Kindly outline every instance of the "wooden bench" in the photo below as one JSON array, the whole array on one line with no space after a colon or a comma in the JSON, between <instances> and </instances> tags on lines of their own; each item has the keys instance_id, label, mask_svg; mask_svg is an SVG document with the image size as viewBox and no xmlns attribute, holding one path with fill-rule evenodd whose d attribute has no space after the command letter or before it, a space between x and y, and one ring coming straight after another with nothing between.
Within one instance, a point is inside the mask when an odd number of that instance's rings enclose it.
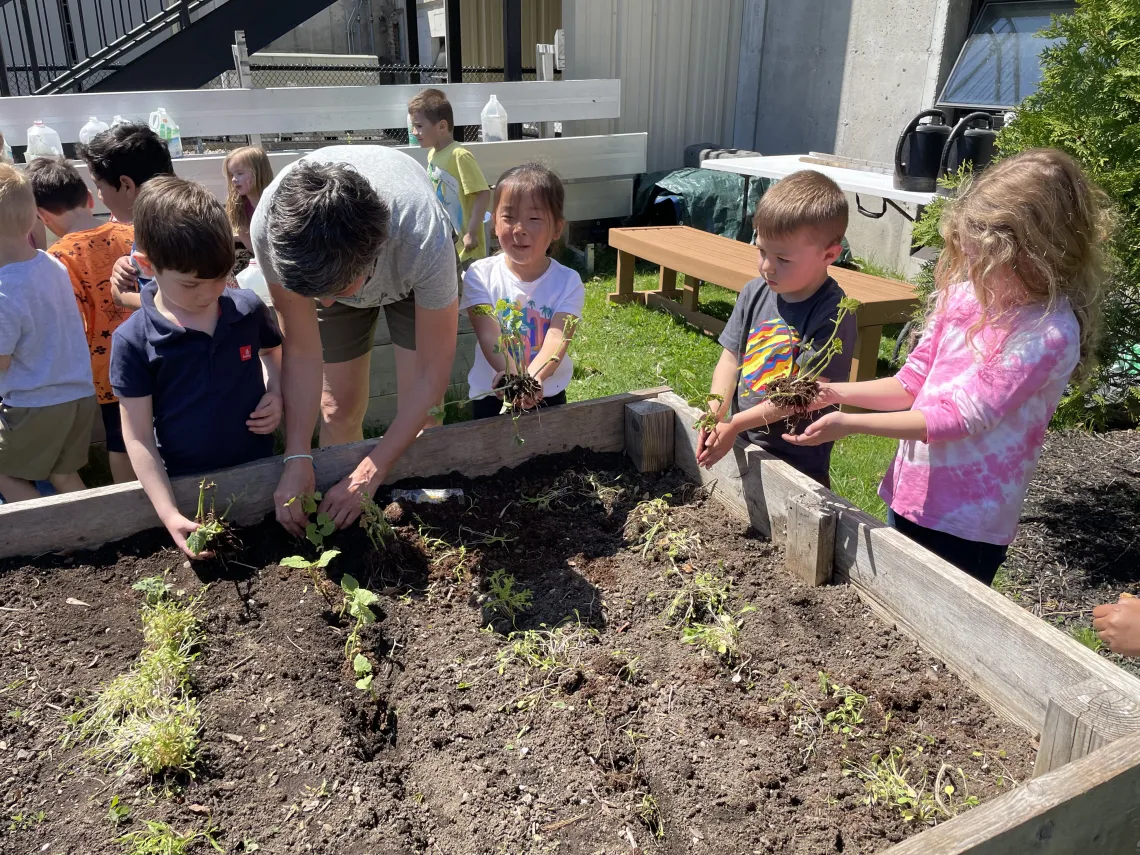
<instances>
[{"instance_id":1,"label":"wooden bench","mask_svg":"<svg viewBox=\"0 0 1140 855\"><path fill-rule=\"evenodd\" d=\"M740 293L745 284L758 276L757 249L753 246L684 226L616 228L609 231L609 244L618 251L616 292L610 295L611 302L622 304L634 302L673 313L707 333L716 337L724 329L725 323L699 310L699 290L701 281L716 284ZM856 318L858 331L850 376L851 381L874 379L883 325L908 321L919 300L910 284L832 266L829 271L847 295L861 302ZM638 257L660 265L659 286L655 291L634 291L634 264ZM677 288L677 274L684 275L683 291Z\"/></svg>"}]
</instances>

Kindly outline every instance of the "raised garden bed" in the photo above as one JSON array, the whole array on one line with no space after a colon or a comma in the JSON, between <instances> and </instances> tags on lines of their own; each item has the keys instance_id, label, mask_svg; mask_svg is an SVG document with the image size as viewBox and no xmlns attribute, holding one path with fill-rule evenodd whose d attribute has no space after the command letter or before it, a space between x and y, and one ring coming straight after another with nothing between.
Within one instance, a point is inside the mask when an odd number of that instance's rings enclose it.
<instances>
[{"instance_id":1,"label":"raised garden bed","mask_svg":"<svg viewBox=\"0 0 1140 855\"><path fill-rule=\"evenodd\" d=\"M305 852L714 852L1020 852L1049 840L1049 852L1121 851L1133 845L1140 746L1133 736L1031 781L1034 737L1045 729L1051 766L1128 730L1140 683L779 464L747 448L706 474L692 465L692 411L668 392L653 391L572 405L520 424L524 445L502 420L463 424L426 432L395 473L422 486L462 486L465 502L407 506L379 553L359 528L333 536L327 546L342 550L325 571L333 586L346 572L379 596L359 646L374 671L370 692L359 688L344 647L354 621L315 590L307 573L278 565L284 556L318 554L265 521L239 531L244 549L228 562L187 569L156 531L141 491L128 485L0 509L0 554L19 555L0 566L4 656L0 661L0 797L8 819L0 827L4 852L116 852L112 839L152 819L184 832L214 827L224 851ZM141 648L139 580L167 572L167 580L190 599L205 631L188 690L202 711L202 749L192 778L105 774L58 740L80 697L129 669ZM248 523L265 514L279 463L269 461L216 475L219 495L243 494L233 514ZM1084 714L1085 730L1058 725L1081 697L1049 701L1092 680L1115 702L1112 713ZM339 479L358 451L338 448L318 455L321 486ZM132 539L62 558L44 553L49 546L85 547L132 534ZM115 830L106 817L113 795L131 806L128 823ZM175 491L192 511L198 485L183 481ZM808 586L785 566L816 582L834 574L849 585ZM623 450L651 471L640 473L616 453ZM893 776L905 770L911 794Z\"/></svg>"}]
</instances>

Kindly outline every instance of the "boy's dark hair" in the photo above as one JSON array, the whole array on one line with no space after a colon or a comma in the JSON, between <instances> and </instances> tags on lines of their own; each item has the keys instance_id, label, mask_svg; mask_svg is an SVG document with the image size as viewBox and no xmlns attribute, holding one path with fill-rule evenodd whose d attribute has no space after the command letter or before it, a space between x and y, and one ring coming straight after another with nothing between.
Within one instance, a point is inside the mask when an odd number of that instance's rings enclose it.
<instances>
[{"instance_id":1,"label":"boy's dark hair","mask_svg":"<svg viewBox=\"0 0 1140 855\"><path fill-rule=\"evenodd\" d=\"M336 296L359 277L372 269L388 235L391 211L365 177L348 164L311 162L302 160L281 176L266 213L266 230L272 261L285 288L302 296L318 298Z\"/></svg>"},{"instance_id":2,"label":"boy's dark hair","mask_svg":"<svg viewBox=\"0 0 1140 855\"><path fill-rule=\"evenodd\" d=\"M420 111L428 121L434 124L446 120L448 131L454 131L454 116L453 109L444 92L435 88L430 88L422 91L409 101L408 106L409 115Z\"/></svg>"},{"instance_id":3,"label":"boy's dark hair","mask_svg":"<svg viewBox=\"0 0 1140 855\"><path fill-rule=\"evenodd\" d=\"M231 272L235 262L233 231L222 204L203 185L173 176L160 175L147 182L138 195L134 207L134 236L137 249L145 254L156 272L170 271L213 280L220 279Z\"/></svg>"},{"instance_id":4,"label":"boy's dark hair","mask_svg":"<svg viewBox=\"0 0 1140 855\"><path fill-rule=\"evenodd\" d=\"M31 184L37 206L58 215L74 209L86 207L89 196L89 189L80 174L72 165L62 158L36 158L25 170Z\"/></svg>"},{"instance_id":5,"label":"boy's dark hair","mask_svg":"<svg viewBox=\"0 0 1140 855\"><path fill-rule=\"evenodd\" d=\"M548 212L555 223L562 222L564 218L565 189L561 181L554 172L542 164L531 162L512 167L502 174L495 186L493 211L497 213L506 196L529 195L535 198L536 202Z\"/></svg>"},{"instance_id":6,"label":"boy's dark hair","mask_svg":"<svg viewBox=\"0 0 1140 855\"><path fill-rule=\"evenodd\" d=\"M825 248L841 243L847 229L849 217L848 203L843 192L834 181L821 173L811 170L803 170L780 180L760 198L753 220L753 225L758 237L775 238L786 236L801 229L810 229Z\"/></svg>"},{"instance_id":7,"label":"boy's dark hair","mask_svg":"<svg viewBox=\"0 0 1140 855\"><path fill-rule=\"evenodd\" d=\"M165 142L144 123L121 123L99 134L87 144L79 144L76 148L78 155L85 160L93 176L117 190L121 187L120 176L129 176L139 187L157 175L170 175L174 172L168 148Z\"/></svg>"}]
</instances>

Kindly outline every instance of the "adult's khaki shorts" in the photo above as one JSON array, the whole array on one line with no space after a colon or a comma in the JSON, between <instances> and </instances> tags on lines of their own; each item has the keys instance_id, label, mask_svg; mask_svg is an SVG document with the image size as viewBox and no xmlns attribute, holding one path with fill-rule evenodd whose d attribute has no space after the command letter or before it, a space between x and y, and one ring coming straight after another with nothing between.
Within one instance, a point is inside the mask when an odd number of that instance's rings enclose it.
<instances>
[{"instance_id":1,"label":"adult's khaki shorts","mask_svg":"<svg viewBox=\"0 0 1140 855\"><path fill-rule=\"evenodd\" d=\"M86 465L94 421L99 414L97 398L93 395L79 400L50 406L30 408L12 407L0 403L0 474L31 481L46 480L49 476L74 474Z\"/></svg>"},{"instance_id":2,"label":"adult's khaki shorts","mask_svg":"<svg viewBox=\"0 0 1140 855\"><path fill-rule=\"evenodd\" d=\"M411 295L400 301L380 307L362 308L347 306L337 302L328 307L318 304L317 310L324 363L344 363L365 355L371 351L379 313L383 308L393 344L409 350L416 350L415 323L415 302Z\"/></svg>"}]
</instances>

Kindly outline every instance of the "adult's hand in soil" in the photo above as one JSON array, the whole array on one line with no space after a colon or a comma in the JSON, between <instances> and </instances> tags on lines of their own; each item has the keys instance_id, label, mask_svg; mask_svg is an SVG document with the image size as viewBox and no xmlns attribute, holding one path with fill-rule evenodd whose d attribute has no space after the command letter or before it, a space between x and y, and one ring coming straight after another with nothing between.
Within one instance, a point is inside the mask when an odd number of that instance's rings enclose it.
<instances>
[{"instance_id":1,"label":"adult's hand in soil","mask_svg":"<svg viewBox=\"0 0 1140 855\"><path fill-rule=\"evenodd\" d=\"M786 433L782 437L791 444L801 446L817 446L824 443L836 441L850 434L850 429L843 413L832 412L808 424L802 433L798 435Z\"/></svg>"},{"instance_id":2,"label":"adult's hand in soil","mask_svg":"<svg viewBox=\"0 0 1140 855\"><path fill-rule=\"evenodd\" d=\"M732 427L731 420L727 422L720 422L710 431L702 431L699 437L697 459L698 465L704 468L709 468L718 462L732 449L737 437L737 431Z\"/></svg>"},{"instance_id":3,"label":"adult's hand in soil","mask_svg":"<svg viewBox=\"0 0 1140 855\"><path fill-rule=\"evenodd\" d=\"M361 511L362 494L366 492L370 495L374 495L375 489L383 479L371 457L365 457L351 474L326 492L318 512L325 512L338 529L343 529L357 520Z\"/></svg>"},{"instance_id":4,"label":"adult's hand in soil","mask_svg":"<svg viewBox=\"0 0 1140 855\"><path fill-rule=\"evenodd\" d=\"M285 463L284 470L273 496L276 521L296 537L304 537L308 518L303 509L301 501L289 501L301 495L314 493L316 488L314 464L306 458L298 458Z\"/></svg>"},{"instance_id":5,"label":"adult's hand in soil","mask_svg":"<svg viewBox=\"0 0 1140 855\"><path fill-rule=\"evenodd\" d=\"M198 523L179 514L172 514L169 518L163 521L175 544L187 557L196 560L206 559L212 557L213 553L207 550L200 553L194 553L187 547L187 537L200 527Z\"/></svg>"},{"instance_id":6,"label":"adult's hand in soil","mask_svg":"<svg viewBox=\"0 0 1140 855\"><path fill-rule=\"evenodd\" d=\"M1140 656L1140 598L1122 597L1117 603L1098 606L1093 611L1093 626L1101 639L1114 653L1131 657Z\"/></svg>"}]
</instances>

